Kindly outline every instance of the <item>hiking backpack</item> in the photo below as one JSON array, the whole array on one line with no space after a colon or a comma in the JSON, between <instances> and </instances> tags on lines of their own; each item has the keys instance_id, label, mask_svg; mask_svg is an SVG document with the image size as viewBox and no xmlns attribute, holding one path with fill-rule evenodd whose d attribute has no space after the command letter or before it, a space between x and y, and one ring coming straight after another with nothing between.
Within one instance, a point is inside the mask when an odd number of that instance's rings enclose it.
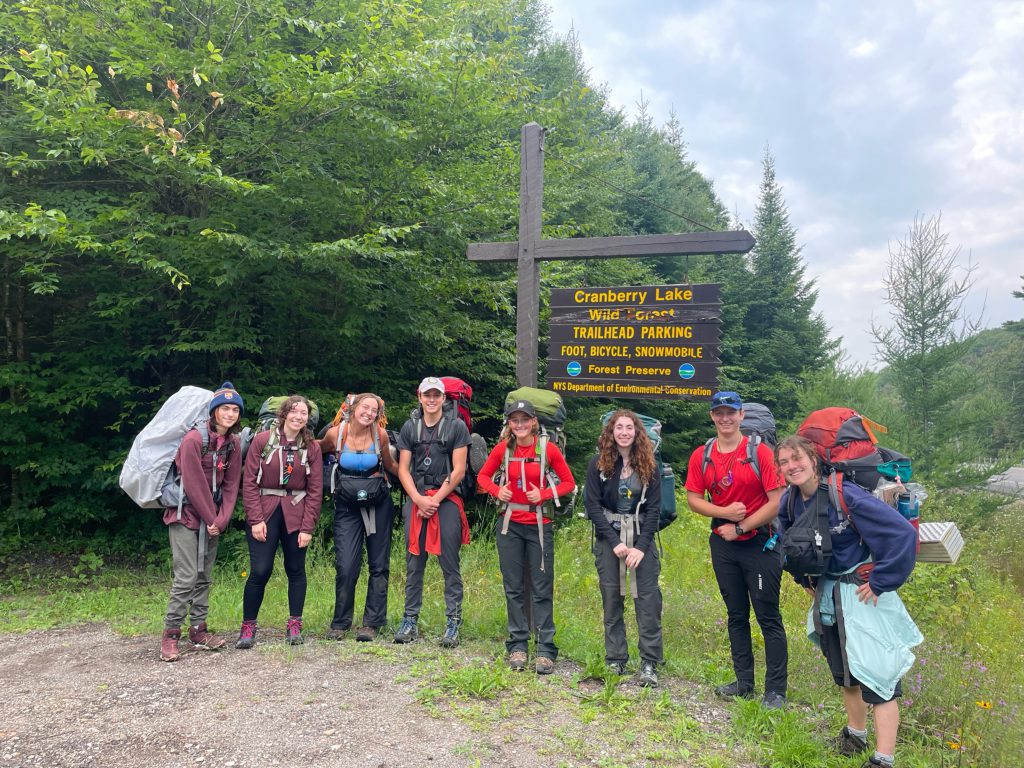
<instances>
[{"instance_id":1,"label":"hiking backpack","mask_svg":"<svg viewBox=\"0 0 1024 768\"><path fill-rule=\"evenodd\" d=\"M273 432L261 452L261 459L257 477L257 484L261 479L264 465L274 451L281 448L279 440L279 425L276 414L279 409L289 396L270 396L261 404L254 427L245 427L240 434L243 462L247 454L250 444L257 434L267 431ZM315 435L317 426L319 422L319 410L315 402L307 399L309 403L309 413L307 427L310 432ZM300 462L308 476L309 471L308 454L308 447L304 446L300 451Z\"/></svg>"},{"instance_id":2,"label":"hiking backpack","mask_svg":"<svg viewBox=\"0 0 1024 768\"><path fill-rule=\"evenodd\" d=\"M760 482L762 476L761 469L757 450L757 446L763 443L773 450L777 443L776 426L773 414L767 406L757 403L746 403L743 408L744 414L740 429L742 434L747 437L746 459L741 462L749 465ZM711 461L711 454L716 438L710 438L705 444L702 460L701 471L703 475Z\"/></svg>"},{"instance_id":3,"label":"hiking backpack","mask_svg":"<svg viewBox=\"0 0 1024 768\"><path fill-rule=\"evenodd\" d=\"M465 424L470 433L470 442L468 446L466 472L455 491L467 502L476 492L476 478L488 454L486 443L480 435L473 432L471 405L473 393L472 387L462 379L451 376L442 376L440 379L445 388L445 400L442 407L442 414L436 438L443 450L454 419L459 419ZM416 444L422 442L423 419L421 407L417 406L410 415L416 426ZM451 474L450 457L445 450L448 474Z\"/></svg>"},{"instance_id":4,"label":"hiking backpack","mask_svg":"<svg viewBox=\"0 0 1024 768\"><path fill-rule=\"evenodd\" d=\"M636 415L643 425L646 433L651 442L654 450L655 466L655 477L660 478L661 488L661 507L659 511L659 521L658 530L661 531L677 519L675 488L675 475L671 466L663 461L661 451L662 439L661 435L662 425L658 419L637 413ZM606 425L615 411L609 411L603 415L601 419L602 427ZM643 492L646 497L646 486Z\"/></svg>"},{"instance_id":5,"label":"hiking backpack","mask_svg":"<svg viewBox=\"0 0 1024 768\"><path fill-rule=\"evenodd\" d=\"M806 439L813 444L822 464L823 485L834 508L838 510L845 521L850 519L850 512L843 493L843 481L851 481L875 496L880 483L888 480L909 481L912 475L912 461L895 450L879 446L875 432L888 432L885 427L861 415L852 409L840 407L829 407L811 413L798 428L797 435ZM898 507L898 497L893 496L891 505L907 517L908 513L916 516L918 501L913 499L914 508L905 513ZM909 519L917 528L918 520L914 517Z\"/></svg>"},{"instance_id":6,"label":"hiking backpack","mask_svg":"<svg viewBox=\"0 0 1024 768\"><path fill-rule=\"evenodd\" d=\"M175 460L178 449L185 435L195 427L203 438L202 454L207 454L209 446L209 405L215 395L212 391L192 386L185 386L167 399L150 421L135 438L124 463L119 478L119 485L131 499L142 508L158 508L177 507L179 511L188 502L182 489L180 475Z\"/></svg>"}]
</instances>

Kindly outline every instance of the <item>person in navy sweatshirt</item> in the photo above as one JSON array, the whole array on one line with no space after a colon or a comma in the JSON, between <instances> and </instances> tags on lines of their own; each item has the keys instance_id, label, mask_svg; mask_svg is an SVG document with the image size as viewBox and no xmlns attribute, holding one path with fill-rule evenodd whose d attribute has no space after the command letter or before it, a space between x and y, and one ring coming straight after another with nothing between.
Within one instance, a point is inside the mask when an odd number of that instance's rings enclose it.
<instances>
[{"instance_id":1,"label":"person in navy sweatshirt","mask_svg":"<svg viewBox=\"0 0 1024 768\"><path fill-rule=\"evenodd\" d=\"M844 510L837 510L822 479L821 464L813 443L793 435L782 440L775 449L779 469L789 486L781 498L779 518L783 536L802 514L816 514L817 504L827 504L832 557L822 576L796 578L814 599L808 618L808 636L823 652L836 684L841 687L848 722L839 735L837 747L845 754L854 755L867 750L867 705L872 704L876 747L864 766L893 766L899 722L898 698L901 694L901 679L916 659L911 649L924 639L895 592L908 578L915 564L916 532L912 525L892 507L850 481L839 486Z\"/></svg>"}]
</instances>

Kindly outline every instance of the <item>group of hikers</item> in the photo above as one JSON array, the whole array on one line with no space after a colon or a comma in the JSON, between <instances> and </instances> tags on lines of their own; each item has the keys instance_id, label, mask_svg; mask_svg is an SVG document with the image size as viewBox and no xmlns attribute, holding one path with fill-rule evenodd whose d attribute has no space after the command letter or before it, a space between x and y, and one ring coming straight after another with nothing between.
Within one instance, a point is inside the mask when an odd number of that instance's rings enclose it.
<instances>
[{"instance_id":1,"label":"group of hikers","mask_svg":"<svg viewBox=\"0 0 1024 768\"><path fill-rule=\"evenodd\" d=\"M162 660L177 660L182 627L189 618L188 638L196 648L217 649L226 643L207 627L211 576L220 534L226 529L241 491L250 557L237 649L254 647L258 616L279 545L288 582L287 643L302 644L306 579L305 556L319 517L325 490L334 497L335 609L326 638L342 641L354 628L356 641L374 641L386 625L391 536L395 511L386 476L397 476L406 498L402 511L406 556L405 606L393 643L416 641L427 555L435 554L443 574L446 623L439 645L458 645L464 595L459 552L471 535L461 494L471 433L459 419L444 419L445 384L431 375L416 388L420 407L397 434L397 463L390 452L382 399L370 393L349 397L347 418L316 439L309 427L311 402L297 394L283 400L271 428L255 435L242 467L239 433L245 403L230 381L223 384L210 401L208 443L195 429L185 434L175 458L188 503L165 510L173 561L173 580L161 645ZM799 436L783 438L774 450L742 434L743 403L737 392L715 392L709 409L716 436L692 452L685 490L690 510L710 519L710 559L726 609L735 681L715 688L719 697L753 698L756 683L750 621L751 606L764 638L766 667L761 705L776 710L786 706L788 653L779 600L784 558L778 539L810 516L827 516L832 558L821 576L796 579L813 598L807 634L822 650L847 710L836 748L850 756L867 750L867 704L873 705L876 747L865 766L892 766L899 722L900 680L914 661L910 649L923 640L896 593L913 569L916 531L893 507L852 483L842 485L841 500L826 493L822 464L812 444ZM656 687L663 655L659 549L656 542L661 504L661 482L653 444L637 413L620 408L607 417L585 476L584 505L594 530L593 551L602 600L606 664L615 674L626 674L629 657L623 613L626 595L633 598L638 630L638 684ZM497 517L495 537L507 608L507 664L516 671L528 668L532 615L535 673L546 676L555 670L553 501L572 492L577 484L559 446L544 437L533 402L513 399L506 403L503 432L476 477L478 490L495 498L503 512ZM362 620L354 625L355 595L365 547L368 577ZM338 457L326 489L323 457Z\"/></svg>"}]
</instances>

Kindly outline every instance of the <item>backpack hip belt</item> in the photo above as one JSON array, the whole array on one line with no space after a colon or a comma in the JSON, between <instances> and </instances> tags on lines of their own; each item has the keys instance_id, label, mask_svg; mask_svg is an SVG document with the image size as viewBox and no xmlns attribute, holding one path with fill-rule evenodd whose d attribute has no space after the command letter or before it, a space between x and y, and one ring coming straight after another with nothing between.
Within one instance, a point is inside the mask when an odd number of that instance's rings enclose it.
<instances>
[{"instance_id":1,"label":"backpack hip belt","mask_svg":"<svg viewBox=\"0 0 1024 768\"><path fill-rule=\"evenodd\" d=\"M297 491L289 489L279 488L260 488L259 491L260 496L292 497L291 504L296 507L304 498L307 494L306 490Z\"/></svg>"},{"instance_id":2,"label":"backpack hip belt","mask_svg":"<svg viewBox=\"0 0 1024 768\"><path fill-rule=\"evenodd\" d=\"M643 520L643 513L617 513L607 509L603 509L604 515L610 524L615 528L615 522L619 524L618 529L620 542L628 548L634 548L636 538L639 534ZM626 565L625 558L617 558L619 562L619 592L622 597L627 596L627 580L629 585L628 592L634 599L638 598L638 592L635 575L631 580L628 576L629 570Z\"/></svg>"}]
</instances>

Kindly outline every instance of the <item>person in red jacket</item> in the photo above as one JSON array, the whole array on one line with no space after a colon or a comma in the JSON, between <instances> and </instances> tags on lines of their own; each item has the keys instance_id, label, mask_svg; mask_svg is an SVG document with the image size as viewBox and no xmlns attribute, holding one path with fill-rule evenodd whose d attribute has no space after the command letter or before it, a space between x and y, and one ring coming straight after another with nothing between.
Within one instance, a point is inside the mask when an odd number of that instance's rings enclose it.
<instances>
[{"instance_id":1,"label":"person in red jacket","mask_svg":"<svg viewBox=\"0 0 1024 768\"><path fill-rule=\"evenodd\" d=\"M307 587L305 567L306 552L321 511L323 479L321 448L308 427L310 405L307 399L299 395L292 395L280 406L271 429L255 435L247 455L242 487L250 556L250 568L243 594L243 620L236 648L247 649L254 646L258 615L279 544L283 552L284 566L288 581L289 618L286 627L286 641L293 645L302 644L302 617Z\"/></svg>"},{"instance_id":2,"label":"person in red jacket","mask_svg":"<svg viewBox=\"0 0 1024 768\"><path fill-rule=\"evenodd\" d=\"M202 430L194 428L187 433L179 446L175 459L186 499L180 508L165 508L163 521L167 526L171 546L173 579L161 643L161 660L170 662L178 660L181 629L187 613L190 618L189 639L194 647L213 650L224 646L226 642L209 631L206 623L213 570L220 535L228 526L238 495L242 461L238 433L244 402L231 382L224 382L214 395L209 406L209 420Z\"/></svg>"},{"instance_id":3,"label":"person in red jacket","mask_svg":"<svg viewBox=\"0 0 1024 768\"><path fill-rule=\"evenodd\" d=\"M535 672L548 675L554 670L558 649L554 642L555 628L553 613L554 555L551 503L555 497L571 493L576 483L561 452L555 444L539 437L539 423L533 406L528 400L512 401L506 410L507 425L500 441L490 453L477 478L478 488L496 498L505 513L497 520L496 540L506 599L509 637L506 643L509 667L518 671L524 670L528 661L528 642L530 633L524 597L525 572L530 574L533 614L537 629ZM553 488L547 474L548 468L557 476L558 482ZM500 484L493 481L500 468Z\"/></svg>"}]
</instances>

